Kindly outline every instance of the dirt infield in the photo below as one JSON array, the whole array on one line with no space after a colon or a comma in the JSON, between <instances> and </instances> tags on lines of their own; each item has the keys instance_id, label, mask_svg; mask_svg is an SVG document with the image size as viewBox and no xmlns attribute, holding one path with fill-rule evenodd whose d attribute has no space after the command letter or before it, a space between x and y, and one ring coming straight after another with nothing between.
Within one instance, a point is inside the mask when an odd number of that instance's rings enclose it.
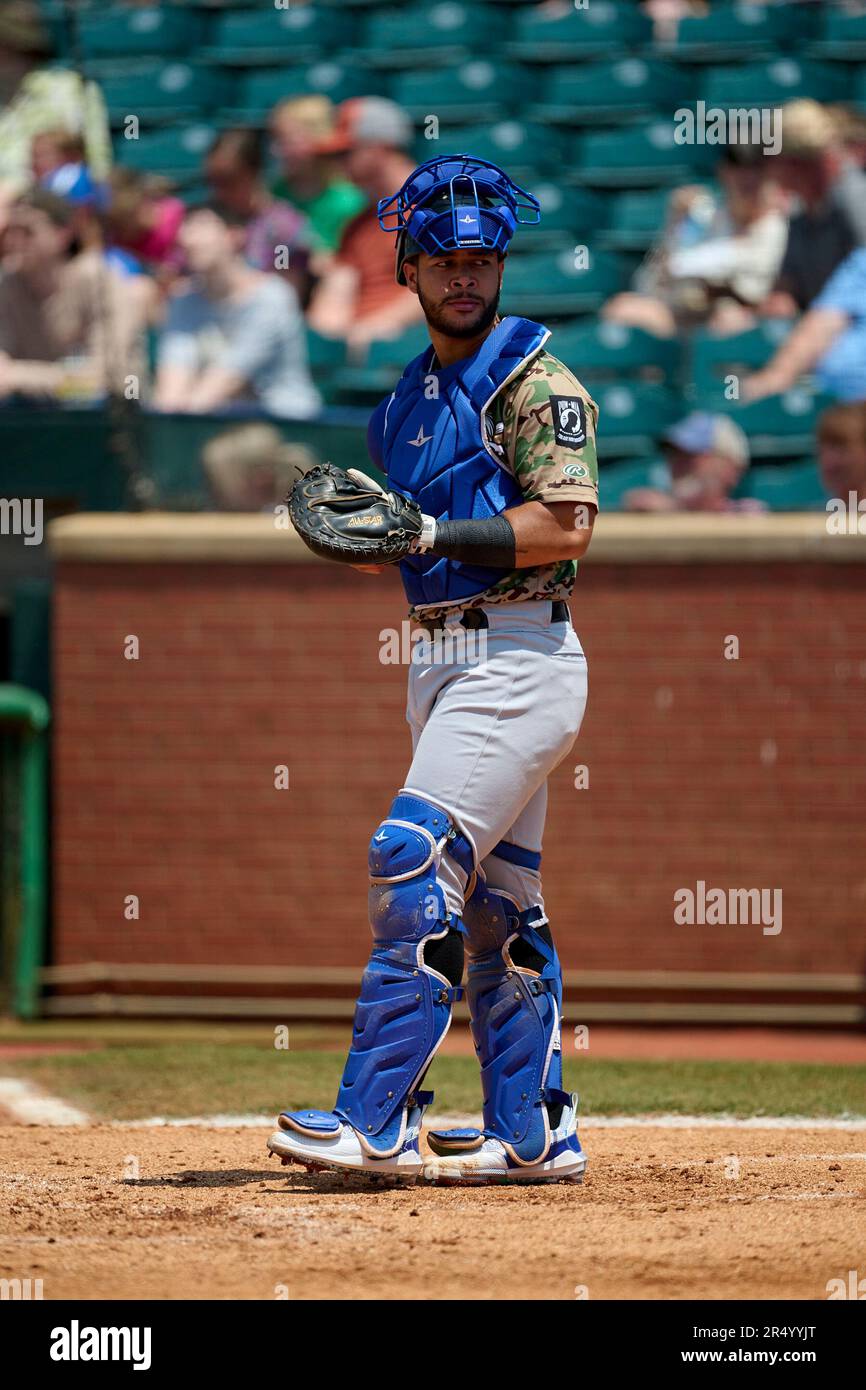
<instances>
[{"instance_id":1,"label":"dirt infield","mask_svg":"<svg viewBox=\"0 0 866 1390\"><path fill-rule=\"evenodd\" d=\"M866 1135L841 1129L799 1130L584 1128L591 1166L583 1187L372 1190L280 1165L265 1153L266 1129L124 1128L106 1125L71 1128L0 1126L0 1278L42 1279L44 1298L405 1299L617 1298L660 1299L827 1298L827 1281L866 1267Z\"/></svg>"}]
</instances>

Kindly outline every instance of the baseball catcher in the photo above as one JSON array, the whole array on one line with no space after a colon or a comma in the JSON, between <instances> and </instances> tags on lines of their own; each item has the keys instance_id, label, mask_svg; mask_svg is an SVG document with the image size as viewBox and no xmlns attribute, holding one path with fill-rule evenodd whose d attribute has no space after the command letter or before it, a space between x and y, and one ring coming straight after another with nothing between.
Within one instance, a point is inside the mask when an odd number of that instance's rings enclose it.
<instances>
[{"instance_id":1,"label":"baseball catcher","mask_svg":"<svg viewBox=\"0 0 866 1390\"><path fill-rule=\"evenodd\" d=\"M289 1162L409 1181L520 1182L581 1181L586 1162L577 1134L577 1097L563 1090L561 1050L562 976L542 893L540 866L549 774L568 754L580 729L587 697L587 664L567 604L597 513L596 406L576 379L548 350L549 330L539 323L498 313L507 249L518 224L539 221L539 202L490 162L462 154L433 159L416 169L396 194L378 203L379 227L396 235L396 278L420 298L431 340L369 420L368 449L385 485L358 471L316 466L293 487L290 511L299 533L317 554L367 570L398 564L418 638L410 661L407 712L414 751L406 779L370 840L368 905L374 943L356 1007L353 1038L334 1108L283 1112L268 1147ZM427 1159L418 1150L422 1116L434 1098L423 1086L428 1068L449 1027L453 1003L463 995L464 964L468 963L466 990L483 1091L483 1128L430 1132Z\"/></svg>"}]
</instances>

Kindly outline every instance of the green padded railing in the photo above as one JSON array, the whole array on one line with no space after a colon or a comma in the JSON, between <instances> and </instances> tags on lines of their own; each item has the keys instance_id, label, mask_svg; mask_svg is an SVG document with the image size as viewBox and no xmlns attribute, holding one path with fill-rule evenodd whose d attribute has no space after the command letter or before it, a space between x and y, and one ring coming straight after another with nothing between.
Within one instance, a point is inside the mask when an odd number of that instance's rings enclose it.
<instances>
[{"instance_id":1,"label":"green padded railing","mask_svg":"<svg viewBox=\"0 0 866 1390\"><path fill-rule=\"evenodd\" d=\"M48 878L47 771L47 731L50 720L50 709L42 695L19 685L0 684L0 735L3 741L4 801L4 959L9 962L11 978L10 1006L16 1017L33 1018L39 1013L39 973L42 965L46 939Z\"/></svg>"}]
</instances>

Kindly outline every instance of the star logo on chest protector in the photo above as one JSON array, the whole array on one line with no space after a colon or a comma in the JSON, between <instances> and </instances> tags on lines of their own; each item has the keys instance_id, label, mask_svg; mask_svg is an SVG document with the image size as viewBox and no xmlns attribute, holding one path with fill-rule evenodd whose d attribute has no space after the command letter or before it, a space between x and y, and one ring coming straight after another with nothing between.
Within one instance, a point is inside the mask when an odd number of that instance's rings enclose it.
<instances>
[{"instance_id":1,"label":"star logo on chest protector","mask_svg":"<svg viewBox=\"0 0 866 1390\"><path fill-rule=\"evenodd\" d=\"M418 448L422 447L431 440L433 436L424 434L423 425L419 427L418 435L414 439L410 439L406 441L409 444Z\"/></svg>"}]
</instances>

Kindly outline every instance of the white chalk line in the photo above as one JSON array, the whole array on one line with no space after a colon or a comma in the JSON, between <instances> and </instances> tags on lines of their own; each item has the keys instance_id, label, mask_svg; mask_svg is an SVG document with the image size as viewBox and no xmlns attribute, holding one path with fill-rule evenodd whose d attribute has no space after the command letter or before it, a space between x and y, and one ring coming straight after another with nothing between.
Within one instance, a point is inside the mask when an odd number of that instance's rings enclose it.
<instances>
[{"instance_id":1,"label":"white chalk line","mask_svg":"<svg viewBox=\"0 0 866 1390\"><path fill-rule=\"evenodd\" d=\"M745 1118L677 1115L613 1115L580 1119L580 1131L619 1128L703 1129L722 1128L753 1130L839 1130L866 1132L866 1116L842 1116L837 1118L797 1116L749 1117ZM156 1116L144 1119L115 1122L123 1127L139 1128L158 1127L250 1128L273 1127L273 1121L260 1115L240 1114L216 1114L208 1116L170 1117ZM479 1114L460 1114L431 1117L424 1127L436 1129L480 1127L482 1120Z\"/></svg>"},{"instance_id":2,"label":"white chalk line","mask_svg":"<svg viewBox=\"0 0 866 1390\"><path fill-rule=\"evenodd\" d=\"M866 1116L845 1115L837 1117L779 1116L745 1117L666 1114L655 1114L581 1117L580 1130L645 1128L674 1129L810 1130L866 1132ZM18 1123L51 1126L83 1126L103 1122L58 1097L49 1094L25 1079L0 1077L0 1104ZM192 1127L215 1129L248 1128L273 1128L274 1120L259 1114L218 1114L177 1117L155 1116L140 1119L109 1122L119 1128ZM440 1129L481 1126L481 1116L476 1113L433 1116L424 1127Z\"/></svg>"},{"instance_id":3,"label":"white chalk line","mask_svg":"<svg viewBox=\"0 0 866 1390\"><path fill-rule=\"evenodd\" d=\"M87 1125L91 1118L83 1111L58 1098L43 1091L28 1081L22 1079L0 1077L0 1106L11 1114L16 1121L23 1124L54 1125Z\"/></svg>"}]
</instances>

